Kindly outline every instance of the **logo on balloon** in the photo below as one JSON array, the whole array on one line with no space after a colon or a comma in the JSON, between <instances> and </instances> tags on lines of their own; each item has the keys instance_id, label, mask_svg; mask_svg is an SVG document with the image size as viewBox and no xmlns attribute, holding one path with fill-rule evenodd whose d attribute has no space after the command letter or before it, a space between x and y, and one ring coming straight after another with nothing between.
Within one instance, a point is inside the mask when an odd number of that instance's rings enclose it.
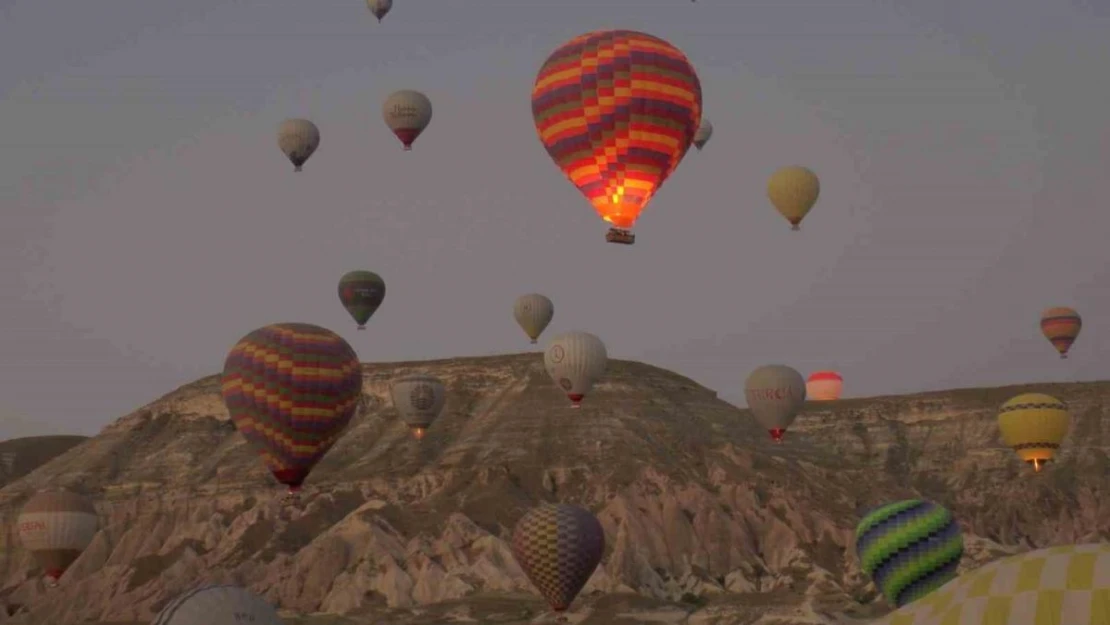
<instances>
[{"instance_id":1,"label":"logo on balloon","mask_svg":"<svg viewBox=\"0 0 1110 625\"><path fill-rule=\"evenodd\" d=\"M424 411L430 410L434 406L435 400L435 394L434 390L430 385L424 384L420 384L413 388L410 394L410 405L417 410Z\"/></svg>"},{"instance_id":2,"label":"logo on balloon","mask_svg":"<svg viewBox=\"0 0 1110 625\"><path fill-rule=\"evenodd\" d=\"M572 381L567 378L560 378L559 382L559 386L565 391L569 392L573 387Z\"/></svg>"},{"instance_id":3,"label":"logo on balloon","mask_svg":"<svg viewBox=\"0 0 1110 625\"><path fill-rule=\"evenodd\" d=\"M565 357L565 351L563 347L559 345L555 345L557 346L552 347L550 353L551 361L555 363L561 363Z\"/></svg>"}]
</instances>

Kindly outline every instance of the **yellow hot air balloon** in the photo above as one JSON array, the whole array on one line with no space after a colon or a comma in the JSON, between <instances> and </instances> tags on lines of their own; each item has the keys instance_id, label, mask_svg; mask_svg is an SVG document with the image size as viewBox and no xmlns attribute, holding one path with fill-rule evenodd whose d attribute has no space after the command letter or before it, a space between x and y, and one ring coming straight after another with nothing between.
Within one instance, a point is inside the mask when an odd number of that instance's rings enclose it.
<instances>
[{"instance_id":1,"label":"yellow hot air balloon","mask_svg":"<svg viewBox=\"0 0 1110 625\"><path fill-rule=\"evenodd\" d=\"M1060 400L1045 394L1035 393L1028 393L1013 397L1001 406L998 416L1000 430L1004 443L1013 449L1020 459L1032 465L1037 472L1044 464L1052 461L1069 428L1070 416L1066 404Z\"/></svg>"},{"instance_id":2,"label":"yellow hot air balloon","mask_svg":"<svg viewBox=\"0 0 1110 625\"><path fill-rule=\"evenodd\" d=\"M784 216L791 224L793 230L800 230L799 224L813 207L818 198L820 190L820 182L815 173L807 168L799 166L789 166L777 170L771 177L768 183L767 191L768 197L778 212Z\"/></svg>"}]
</instances>

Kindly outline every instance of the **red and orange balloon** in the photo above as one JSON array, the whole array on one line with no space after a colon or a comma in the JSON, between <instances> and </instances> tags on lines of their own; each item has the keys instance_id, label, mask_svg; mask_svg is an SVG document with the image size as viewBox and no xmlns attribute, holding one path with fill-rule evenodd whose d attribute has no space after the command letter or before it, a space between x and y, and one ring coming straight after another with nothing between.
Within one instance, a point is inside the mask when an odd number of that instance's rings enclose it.
<instances>
[{"instance_id":1,"label":"red and orange balloon","mask_svg":"<svg viewBox=\"0 0 1110 625\"><path fill-rule=\"evenodd\" d=\"M666 41L644 33L625 30L596 31L576 37L554 51L540 69L532 93L532 109L537 132L549 155L606 222L619 229L630 230L648 203L686 155L701 121L702 97L699 78L684 53Z\"/></svg>"}]
</instances>

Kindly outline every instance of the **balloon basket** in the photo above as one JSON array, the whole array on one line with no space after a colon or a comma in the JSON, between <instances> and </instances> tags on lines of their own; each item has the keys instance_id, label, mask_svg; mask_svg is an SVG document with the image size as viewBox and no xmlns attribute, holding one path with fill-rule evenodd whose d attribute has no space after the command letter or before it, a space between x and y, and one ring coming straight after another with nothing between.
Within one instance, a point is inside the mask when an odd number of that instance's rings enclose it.
<instances>
[{"instance_id":1,"label":"balloon basket","mask_svg":"<svg viewBox=\"0 0 1110 625\"><path fill-rule=\"evenodd\" d=\"M606 235L606 242L628 245L632 245L635 241L635 236L631 231L615 228L611 228Z\"/></svg>"}]
</instances>

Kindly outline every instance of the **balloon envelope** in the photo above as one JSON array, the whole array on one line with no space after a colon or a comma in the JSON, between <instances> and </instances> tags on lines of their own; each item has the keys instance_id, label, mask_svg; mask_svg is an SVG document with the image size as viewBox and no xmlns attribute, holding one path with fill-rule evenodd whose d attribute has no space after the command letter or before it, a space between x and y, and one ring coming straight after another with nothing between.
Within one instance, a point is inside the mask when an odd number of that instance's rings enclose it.
<instances>
[{"instance_id":1,"label":"balloon envelope","mask_svg":"<svg viewBox=\"0 0 1110 625\"><path fill-rule=\"evenodd\" d=\"M836 371L818 371L810 375L806 383L806 396L807 400L818 401L826 401L839 399L842 393L843 385L843 378Z\"/></svg>"},{"instance_id":2,"label":"balloon envelope","mask_svg":"<svg viewBox=\"0 0 1110 625\"><path fill-rule=\"evenodd\" d=\"M355 352L345 340L327 329L305 323L284 323L266 326L248 334L231 349L225 362L222 381L222 393L232 421L250 445L256 449L277 480L294 491L300 487L311 470L337 440L356 411L361 396L362 380L361 366Z\"/></svg>"},{"instance_id":3,"label":"balloon envelope","mask_svg":"<svg viewBox=\"0 0 1110 625\"><path fill-rule=\"evenodd\" d=\"M17 523L18 536L23 547L30 552L37 563L44 571L48 583L53 584L69 567L91 543L99 528L98 517L91 501L82 495L66 490L43 491L31 497L20 512Z\"/></svg>"},{"instance_id":4,"label":"balloon envelope","mask_svg":"<svg viewBox=\"0 0 1110 625\"><path fill-rule=\"evenodd\" d=\"M379 23L392 8L393 0L367 0L367 5L371 12L377 19Z\"/></svg>"},{"instance_id":5,"label":"balloon envelope","mask_svg":"<svg viewBox=\"0 0 1110 625\"><path fill-rule=\"evenodd\" d=\"M711 137L713 132L713 127L708 119L703 118L693 138L693 146L699 151L707 144Z\"/></svg>"},{"instance_id":6,"label":"balloon envelope","mask_svg":"<svg viewBox=\"0 0 1110 625\"><path fill-rule=\"evenodd\" d=\"M393 403L401 418L411 429L415 438L422 439L426 430L440 415L445 405L446 394L444 384L438 378L428 375L411 375L394 380L391 385L391 395Z\"/></svg>"},{"instance_id":7,"label":"balloon envelope","mask_svg":"<svg viewBox=\"0 0 1110 625\"><path fill-rule=\"evenodd\" d=\"M1069 350L1081 331L1082 325L1082 320L1079 314L1073 309L1065 307L1053 307L1043 311L1040 322L1041 331L1058 352L1061 358L1066 358Z\"/></svg>"},{"instance_id":8,"label":"balloon envelope","mask_svg":"<svg viewBox=\"0 0 1110 625\"><path fill-rule=\"evenodd\" d=\"M250 591L236 586L226 585L208 585L184 592L168 603L153 620L151 625L284 625L274 607L261 597Z\"/></svg>"},{"instance_id":9,"label":"balloon envelope","mask_svg":"<svg viewBox=\"0 0 1110 625\"><path fill-rule=\"evenodd\" d=\"M534 344L552 320L554 311L552 300L542 295L533 293L519 296L513 305L513 315L515 320Z\"/></svg>"},{"instance_id":10,"label":"balloon envelope","mask_svg":"<svg viewBox=\"0 0 1110 625\"><path fill-rule=\"evenodd\" d=\"M1110 542L1049 547L1003 558L962 574L934 592L875 621L874 625L1102 625L1110 622Z\"/></svg>"},{"instance_id":11,"label":"balloon envelope","mask_svg":"<svg viewBox=\"0 0 1110 625\"><path fill-rule=\"evenodd\" d=\"M514 558L529 579L554 610L560 612L568 608L595 570L604 554L605 540L603 528L595 516L583 508L566 504L542 504L526 513L514 528L511 547Z\"/></svg>"},{"instance_id":12,"label":"balloon envelope","mask_svg":"<svg viewBox=\"0 0 1110 625\"><path fill-rule=\"evenodd\" d=\"M278 131L278 144L280 149L295 167L295 171L301 171L304 164L315 152L318 148L320 143L320 131L314 123L306 119L289 119L282 122Z\"/></svg>"},{"instance_id":13,"label":"balloon envelope","mask_svg":"<svg viewBox=\"0 0 1110 625\"><path fill-rule=\"evenodd\" d=\"M1003 441L1007 446L1011 447L1021 460L1032 465L1039 472L1043 465L1053 460L1062 442L1066 436L1070 425L1070 415L1066 404L1060 400L1048 395L1036 393L1028 393L1013 397L1000 407L998 417L999 427Z\"/></svg>"},{"instance_id":14,"label":"balloon envelope","mask_svg":"<svg viewBox=\"0 0 1110 625\"><path fill-rule=\"evenodd\" d=\"M758 423L768 431L774 441L779 442L803 406L806 398L806 384L801 374L791 367L780 365L767 365L755 369L748 377L745 384L745 396L750 411Z\"/></svg>"},{"instance_id":15,"label":"balloon envelope","mask_svg":"<svg viewBox=\"0 0 1110 625\"><path fill-rule=\"evenodd\" d=\"M387 125L403 144L405 150L411 150L414 141L419 137L429 124L432 117L432 104L428 97L420 92L412 90L399 90L387 97L382 106L382 115Z\"/></svg>"},{"instance_id":16,"label":"balloon envelope","mask_svg":"<svg viewBox=\"0 0 1110 625\"><path fill-rule=\"evenodd\" d=\"M539 71L532 92L532 110L537 134L551 158L593 206L603 220L620 229L632 229L641 212L676 168L689 148L702 118L702 96L699 78L685 55L670 43L649 34L625 30L594 31L574 38L553 51Z\"/></svg>"},{"instance_id":17,"label":"balloon envelope","mask_svg":"<svg viewBox=\"0 0 1110 625\"><path fill-rule=\"evenodd\" d=\"M767 192L769 199L778 212L792 225L792 229L797 230L801 222L816 203L820 192L820 182L815 173L807 168L799 166L789 166L777 170L771 177L768 183Z\"/></svg>"},{"instance_id":18,"label":"balloon envelope","mask_svg":"<svg viewBox=\"0 0 1110 625\"><path fill-rule=\"evenodd\" d=\"M545 368L550 376L571 401L573 407L579 407L582 400L605 371L607 366L607 350L601 340L595 335L584 332L569 332L553 338L545 350L544 359Z\"/></svg>"},{"instance_id":19,"label":"balloon envelope","mask_svg":"<svg viewBox=\"0 0 1110 625\"><path fill-rule=\"evenodd\" d=\"M946 508L930 502L915 499L896 502L882 506L868 513L859 523L856 530L856 550L863 570L873 579L888 601L895 606L902 606L921 598L955 577L964 549L963 535L953 516Z\"/></svg>"},{"instance_id":20,"label":"balloon envelope","mask_svg":"<svg viewBox=\"0 0 1110 625\"><path fill-rule=\"evenodd\" d=\"M364 329L366 323L380 306L384 299L385 293L385 283L379 275L370 271L358 270L349 272L342 276L338 285L338 293L341 303L358 325L358 329Z\"/></svg>"}]
</instances>

